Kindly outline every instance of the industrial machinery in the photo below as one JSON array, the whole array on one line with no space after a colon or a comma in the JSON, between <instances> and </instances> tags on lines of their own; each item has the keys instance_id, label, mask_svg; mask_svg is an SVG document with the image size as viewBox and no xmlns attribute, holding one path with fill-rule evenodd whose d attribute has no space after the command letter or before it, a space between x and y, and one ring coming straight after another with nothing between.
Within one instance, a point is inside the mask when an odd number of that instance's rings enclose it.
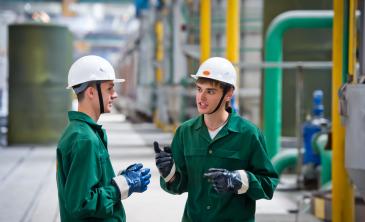
<instances>
[{"instance_id":1,"label":"industrial machinery","mask_svg":"<svg viewBox=\"0 0 365 222\"><path fill-rule=\"evenodd\" d=\"M303 125L303 130L302 128L304 150L302 168L302 179L301 179L303 187L307 189L318 189L320 173L327 173L325 172L320 172L321 159L318 150L315 150L313 146L313 140L315 135L319 133L325 133L329 131L330 125L330 121L324 117L323 94L322 90L317 90L313 92L313 104L312 115L309 116L307 121Z\"/></svg>"}]
</instances>

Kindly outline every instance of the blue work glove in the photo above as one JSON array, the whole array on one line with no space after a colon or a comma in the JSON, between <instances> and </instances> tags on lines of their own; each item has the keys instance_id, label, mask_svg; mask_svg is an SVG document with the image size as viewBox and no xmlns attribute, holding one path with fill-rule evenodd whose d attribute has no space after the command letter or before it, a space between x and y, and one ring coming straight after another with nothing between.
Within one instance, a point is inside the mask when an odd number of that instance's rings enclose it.
<instances>
[{"instance_id":1,"label":"blue work glove","mask_svg":"<svg viewBox=\"0 0 365 222\"><path fill-rule=\"evenodd\" d=\"M164 147L164 151L163 149L162 151L159 145L156 141L153 143L154 147L155 155L155 159L156 165L158 169L160 174L164 179L167 182L174 176L175 172L175 165L172 157L172 153L170 147Z\"/></svg>"},{"instance_id":2,"label":"blue work glove","mask_svg":"<svg viewBox=\"0 0 365 222\"><path fill-rule=\"evenodd\" d=\"M151 175L150 173L150 169L146 168L143 168L143 165L139 163L140 164L134 164L129 166L126 170L122 171L121 175L123 175L126 179L129 186L129 194L130 196L133 192L137 192L141 193L147 190L147 186L150 182Z\"/></svg>"},{"instance_id":3,"label":"blue work glove","mask_svg":"<svg viewBox=\"0 0 365 222\"><path fill-rule=\"evenodd\" d=\"M241 177L238 171L229 171L225 169L214 168L210 168L207 173L204 174L205 177L209 179L207 180L213 184L213 188L219 193L227 192L236 193L241 189L243 183L242 182Z\"/></svg>"},{"instance_id":4,"label":"blue work glove","mask_svg":"<svg viewBox=\"0 0 365 222\"><path fill-rule=\"evenodd\" d=\"M131 195L133 192L137 192L141 193L147 190L147 186L150 182L151 175L150 173L150 169L146 168L143 168L143 165L139 163L131 165L121 172L121 174L113 178L114 182L117 186L118 187L121 194L121 199L124 199Z\"/></svg>"}]
</instances>

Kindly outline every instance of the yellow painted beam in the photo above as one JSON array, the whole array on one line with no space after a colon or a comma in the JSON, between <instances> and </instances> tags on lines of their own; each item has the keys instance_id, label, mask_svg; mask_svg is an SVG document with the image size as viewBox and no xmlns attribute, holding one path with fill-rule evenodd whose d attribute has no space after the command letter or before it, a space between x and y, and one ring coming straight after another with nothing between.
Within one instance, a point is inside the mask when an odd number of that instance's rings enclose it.
<instances>
[{"instance_id":1,"label":"yellow painted beam","mask_svg":"<svg viewBox=\"0 0 365 222\"><path fill-rule=\"evenodd\" d=\"M234 64L237 71L237 80L236 85L238 89L240 80L239 76L239 70L238 66L237 66L239 62L240 44L240 5L239 7L240 1L238 0L227 0L226 24L226 55L227 59L231 61ZM238 93L236 93L234 98L236 106L238 107L239 105L238 100L239 102Z\"/></svg>"},{"instance_id":2,"label":"yellow painted beam","mask_svg":"<svg viewBox=\"0 0 365 222\"><path fill-rule=\"evenodd\" d=\"M164 36L164 29L162 21L156 21L155 25L156 41L156 52L155 57L157 64L157 66L155 70L156 79L156 83L158 84L162 84L163 80L163 75L162 64L164 57L164 50L163 46Z\"/></svg>"},{"instance_id":3,"label":"yellow painted beam","mask_svg":"<svg viewBox=\"0 0 365 222\"><path fill-rule=\"evenodd\" d=\"M239 62L239 43L240 31L239 4L239 0L227 0L226 28L226 32L227 58L229 60L233 63L235 64Z\"/></svg>"},{"instance_id":4,"label":"yellow painted beam","mask_svg":"<svg viewBox=\"0 0 365 222\"><path fill-rule=\"evenodd\" d=\"M334 13L332 58L333 62L332 77L332 143L333 147L332 176L332 195L333 199L332 204L332 216L333 222L354 221L354 216L353 211L354 207L353 190L348 174L345 168L344 140L345 130L341 123L338 109L339 105L338 90L341 86L343 82L342 76L343 64L343 57L345 52L343 52L343 35L346 30L343 29L344 23L344 0L334 0L333 3Z\"/></svg>"},{"instance_id":5,"label":"yellow painted beam","mask_svg":"<svg viewBox=\"0 0 365 222\"><path fill-rule=\"evenodd\" d=\"M155 49L155 60L157 65L155 68L155 82L157 86L161 85L163 82L163 72L162 65L164 54L163 42L164 32L163 25L162 21L158 20L156 20L154 25L155 33L156 48ZM158 128L163 128L163 122L159 119L160 116L159 111L160 113L159 107L156 107L156 110L154 110L153 119L153 121Z\"/></svg>"},{"instance_id":6,"label":"yellow painted beam","mask_svg":"<svg viewBox=\"0 0 365 222\"><path fill-rule=\"evenodd\" d=\"M210 57L211 51L211 0L201 0L200 3L200 63L201 63Z\"/></svg>"},{"instance_id":7,"label":"yellow painted beam","mask_svg":"<svg viewBox=\"0 0 365 222\"><path fill-rule=\"evenodd\" d=\"M62 10L62 15L67 17L76 16L76 13L70 9L70 5L74 3L76 3L77 0L62 0L62 6L61 4Z\"/></svg>"}]
</instances>

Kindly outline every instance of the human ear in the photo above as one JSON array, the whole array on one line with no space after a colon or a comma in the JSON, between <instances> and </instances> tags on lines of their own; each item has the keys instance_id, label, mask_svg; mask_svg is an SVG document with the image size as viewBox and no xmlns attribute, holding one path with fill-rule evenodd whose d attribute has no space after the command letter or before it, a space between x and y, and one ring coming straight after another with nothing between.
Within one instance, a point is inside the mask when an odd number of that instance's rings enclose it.
<instances>
[{"instance_id":1,"label":"human ear","mask_svg":"<svg viewBox=\"0 0 365 222\"><path fill-rule=\"evenodd\" d=\"M225 98L226 98L227 101L230 101L233 96L233 89L230 89L226 94Z\"/></svg>"},{"instance_id":2,"label":"human ear","mask_svg":"<svg viewBox=\"0 0 365 222\"><path fill-rule=\"evenodd\" d=\"M94 95L94 91L93 87L90 86L86 88L88 89L85 90L85 94L88 98L92 98Z\"/></svg>"}]
</instances>

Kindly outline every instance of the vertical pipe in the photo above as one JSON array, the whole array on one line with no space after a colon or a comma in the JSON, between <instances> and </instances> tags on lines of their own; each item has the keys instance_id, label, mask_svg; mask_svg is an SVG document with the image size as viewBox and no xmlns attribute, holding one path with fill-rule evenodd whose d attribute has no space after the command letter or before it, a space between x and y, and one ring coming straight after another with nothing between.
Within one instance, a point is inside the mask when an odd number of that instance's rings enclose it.
<instances>
[{"instance_id":1,"label":"vertical pipe","mask_svg":"<svg viewBox=\"0 0 365 222\"><path fill-rule=\"evenodd\" d=\"M284 33L291 28L328 28L332 27L333 12L325 11L315 10L317 11L291 11L283 13L276 17L271 23L268 29L265 39L265 62L274 62L278 63L282 62L283 54L283 45L282 41ZM271 67L265 69L264 82L264 119L263 123L264 129L264 134L267 142L268 152L271 158L278 153L280 148L281 128L282 82L282 71L281 67Z\"/></svg>"},{"instance_id":2,"label":"vertical pipe","mask_svg":"<svg viewBox=\"0 0 365 222\"><path fill-rule=\"evenodd\" d=\"M342 83L347 82L348 80L348 76L349 60L348 61L349 44L349 0L344 0L343 7L342 12L343 10L343 15L342 20L343 18L342 27L343 25L342 40L342 45L341 43L342 49Z\"/></svg>"},{"instance_id":3,"label":"vertical pipe","mask_svg":"<svg viewBox=\"0 0 365 222\"><path fill-rule=\"evenodd\" d=\"M157 101L159 101L158 98L160 95L159 90L159 86L163 84L163 78L164 80L163 73L163 63L162 65L164 55L163 42L163 32L164 32L163 28L163 24L161 20L157 19L154 26L155 32L155 39L156 43L155 54L155 60L156 64L155 71L155 84L157 87L155 90L155 92L157 96L156 105L153 115L153 121L157 127L161 128L165 128L160 118L160 108Z\"/></svg>"},{"instance_id":4,"label":"vertical pipe","mask_svg":"<svg viewBox=\"0 0 365 222\"><path fill-rule=\"evenodd\" d=\"M156 74L156 81L157 85L162 84L163 78L163 74L162 65L164 55L163 42L164 41L163 37L164 29L162 21L158 20L160 21L156 21L155 25L156 41L156 52L155 57L156 55L156 60L157 66L155 72L156 70L155 76Z\"/></svg>"},{"instance_id":5,"label":"vertical pipe","mask_svg":"<svg viewBox=\"0 0 365 222\"><path fill-rule=\"evenodd\" d=\"M173 84L174 76L175 72L174 74L175 67L174 69L174 54L173 56L174 50L175 41L174 34L175 30L173 29L179 29L180 26L174 26L175 21L174 20L174 13L173 15L174 9L174 3L173 2L171 7L170 5L168 17L168 22L170 35L169 39L170 43L169 52L169 65L170 63L169 70L169 74L168 78L167 83L171 85Z\"/></svg>"},{"instance_id":6,"label":"vertical pipe","mask_svg":"<svg viewBox=\"0 0 365 222\"><path fill-rule=\"evenodd\" d=\"M343 59L342 57L344 53L343 48L343 33L345 33L344 26L344 0L335 0L333 5L334 9L333 38L333 43L332 58L333 62L332 77L332 137L333 150L332 179L333 186L332 193L333 198L332 207L332 216L333 222L350 221L354 221L353 208L354 210L353 194L353 190L347 173L345 169L344 146L344 127L341 125L340 118L338 111L339 103L339 99L337 95L337 92L343 82Z\"/></svg>"},{"instance_id":7,"label":"vertical pipe","mask_svg":"<svg viewBox=\"0 0 365 222\"><path fill-rule=\"evenodd\" d=\"M364 77L365 75L365 54L364 56L365 50L365 39L362 37L365 36L365 15L364 17L365 9L365 5L364 1L359 1L360 15L360 19L359 17L360 22L359 26L360 32L359 47L359 74L358 78L360 79Z\"/></svg>"},{"instance_id":8,"label":"vertical pipe","mask_svg":"<svg viewBox=\"0 0 365 222\"><path fill-rule=\"evenodd\" d=\"M202 0L200 4L200 63L201 63L210 57L211 51L211 0Z\"/></svg>"},{"instance_id":9,"label":"vertical pipe","mask_svg":"<svg viewBox=\"0 0 365 222\"><path fill-rule=\"evenodd\" d=\"M356 50L357 46L356 42L357 38L356 25L356 17L357 1L355 0L350 0L349 11L349 37L348 42L349 40L348 55L348 72L354 82L357 79L355 69L356 71Z\"/></svg>"},{"instance_id":10,"label":"vertical pipe","mask_svg":"<svg viewBox=\"0 0 365 222\"><path fill-rule=\"evenodd\" d=\"M231 61L233 63L238 63L239 61L239 34L240 30L239 17L239 0L228 0L227 2L226 25L226 38L227 52L226 50L227 59Z\"/></svg>"},{"instance_id":11,"label":"vertical pipe","mask_svg":"<svg viewBox=\"0 0 365 222\"><path fill-rule=\"evenodd\" d=\"M226 24L226 48L227 46L226 53L227 59L231 61L234 64L237 71L236 90L239 91L239 81L240 83L239 76L239 69L237 66L239 62L239 51L240 24L239 11L240 9L239 4L239 0L229 0L227 1ZM238 101L239 101L238 97L239 93L236 93L233 99L232 103L237 107L239 107Z\"/></svg>"},{"instance_id":12,"label":"vertical pipe","mask_svg":"<svg viewBox=\"0 0 365 222\"><path fill-rule=\"evenodd\" d=\"M76 0L62 0L62 6L61 4L62 10L62 15L65 16L75 16L76 14L75 12L70 9L70 5L74 3L75 3Z\"/></svg>"},{"instance_id":13,"label":"vertical pipe","mask_svg":"<svg viewBox=\"0 0 365 222\"><path fill-rule=\"evenodd\" d=\"M296 112L296 125L299 127L296 127L297 148L298 160L296 165L297 179L297 185L300 185L300 180L302 171L303 159L303 155L301 151L302 149L302 140L303 138L301 133L302 131L300 127L302 122L301 120L302 112L302 102L304 101L303 97L304 91L303 93L304 83L304 78L303 67L299 66L297 68L296 77L297 75L296 84L296 89L297 87L295 100L296 102L296 108L295 106Z\"/></svg>"}]
</instances>

